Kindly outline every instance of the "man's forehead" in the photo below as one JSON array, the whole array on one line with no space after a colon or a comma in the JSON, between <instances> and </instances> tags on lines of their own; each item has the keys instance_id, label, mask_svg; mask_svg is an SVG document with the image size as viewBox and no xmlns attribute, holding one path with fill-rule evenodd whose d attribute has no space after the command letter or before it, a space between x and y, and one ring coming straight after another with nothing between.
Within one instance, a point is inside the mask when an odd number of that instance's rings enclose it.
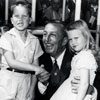
<instances>
[{"instance_id":1,"label":"man's forehead","mask_svg":"<svg viewBox=\"0 0 100 100\"><path fill-rule=\"evenodd\" d=\"M61 3L61 1L59 0L52 0L53 3Z\"/></svg>"},{"instance_id":2,"label":"man's forehead","mask_svg":"<svg viewBox=\"0 0 100 100\"><path fill-rule=\"evenodd\" d=\"M52 30L57 31L58 29L58 27L52 24L47 24L44 29L45 30Z\"/></svg>"}]
</instances>

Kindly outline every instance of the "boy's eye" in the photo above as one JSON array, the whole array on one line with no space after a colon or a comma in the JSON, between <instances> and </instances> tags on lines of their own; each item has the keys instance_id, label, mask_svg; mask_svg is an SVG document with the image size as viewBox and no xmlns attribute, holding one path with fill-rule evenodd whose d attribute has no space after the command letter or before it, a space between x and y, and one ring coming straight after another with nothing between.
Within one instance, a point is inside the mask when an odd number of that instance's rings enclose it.
<instances>
[{"instance_id":1,"label":"boy's eye","mask_svg":"<svg viewBox=\"0 0 100 100\"><path fill-rule=\"evenodd\" d=\"M20 15L14 15L14 17L19 18L21 18L25 19L29 16L25 15L19 16Z\"/></svg>"},{"instance_id":2,"label":"boy's eye","mask_svg":"<svg viewBox=\"0 0 100 100\"><path fill-rule=\"evenodd\" d=\"M19 18L19 15L15 15L16 18Z\"/></svg>"},{"instance_id":3,"label":"boy's eye","mask_svg":"<svg viewBox=\"0 0 100 100\"><path fill-rule=\"evenodd\" d=\"M28 16L27 15L23 15L22 18L27 18Z\"/></svg>"},{"instance_id":4,"label":"boy's eye","mask_svg":"<svg viewBox=\"0 0 100 100\"><path fill-rule=\"evenodd\" d=\"M75 37L76 41L78 38L79 37Z\"/></svg>"}]
</instances>

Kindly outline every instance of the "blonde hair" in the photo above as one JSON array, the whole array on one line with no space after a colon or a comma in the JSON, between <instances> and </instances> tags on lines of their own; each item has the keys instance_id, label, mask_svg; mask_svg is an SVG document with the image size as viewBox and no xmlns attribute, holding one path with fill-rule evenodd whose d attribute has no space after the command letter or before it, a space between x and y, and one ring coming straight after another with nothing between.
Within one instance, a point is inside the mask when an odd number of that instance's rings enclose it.
<instances>
[{"instance_id":1,"label":"blonde hair","mask_svg":"<svg viewBox=\"0 0 100 100\"><path fill-rule=\"evenodd\" d=\"M74 29L79 30L81 31L83 36L86 40L86 43L84 49L93 49L95 45L94 39L91 34L89 29L88 26L85 21L81 20L76 20L78 21L75 21L71 23L67 26L67 31L66 29L67 32L72 30L76 30Z\"/></svg>"},{"instance_id":2,"label":"blonde hair","mask_svg":"<svg viewBox=\"0 0 100 100\"><path fill-rule=\"evenodd\" d=\"M31 17L31 5L29 3L22 1L16 1L18 2L14 2L16 3L12 5L10 11L11 9L11 17L13 15L14 11L14 9L17 8L15 7L20 5L24 7L25 7L28 12L29 17Z\"/></svg>"}]
</instances>

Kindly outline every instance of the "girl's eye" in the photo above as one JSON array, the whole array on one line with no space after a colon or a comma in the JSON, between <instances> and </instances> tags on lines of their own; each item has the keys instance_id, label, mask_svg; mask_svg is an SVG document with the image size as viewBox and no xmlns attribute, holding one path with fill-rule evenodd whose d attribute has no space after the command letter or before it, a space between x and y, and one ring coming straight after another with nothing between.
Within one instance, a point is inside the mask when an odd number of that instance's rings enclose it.
<instances>
[{"instance_id":1,"label":"girl's eye","mask_svg":"<svg viewBox=\"0 0 100 100\"><path fill-rule=\"evenodd\" d=\"M68 41L71 41L73 39L68 39Z\"/></svg>"}]
</instances>

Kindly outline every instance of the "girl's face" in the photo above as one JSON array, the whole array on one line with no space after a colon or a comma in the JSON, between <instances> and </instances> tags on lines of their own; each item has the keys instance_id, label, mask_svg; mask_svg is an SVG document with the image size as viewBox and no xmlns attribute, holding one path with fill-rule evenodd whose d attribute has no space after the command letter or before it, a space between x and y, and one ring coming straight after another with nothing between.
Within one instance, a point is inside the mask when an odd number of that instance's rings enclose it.
<instances>
[{"instance_id":1,"label":"girl's face","mask_svg":"<svg viewBox=\"0 0 100 100\"><path fill-rule=\"evenodd\" d=\"M86 40L83 35L81 31L79 30L75 30L77 29L73 30L72 30L68 32L68 38L71 49L77 53L84 49L84 48L86 44Z\"/></svg>"},{"instance_id":2,"label":"girl's face","mask_svg":"<svg viewBox=\"0 0 100 100\"><path fill-rule=\"evenodd\" d=\"M11 21L13 25L17 30L22 31L27 28L30 22L31 21L29 16L28 11L24 6L18 5L20 6L16 6L14 9L14 12L11 18Z\"/></svg>"}]
</instances>

